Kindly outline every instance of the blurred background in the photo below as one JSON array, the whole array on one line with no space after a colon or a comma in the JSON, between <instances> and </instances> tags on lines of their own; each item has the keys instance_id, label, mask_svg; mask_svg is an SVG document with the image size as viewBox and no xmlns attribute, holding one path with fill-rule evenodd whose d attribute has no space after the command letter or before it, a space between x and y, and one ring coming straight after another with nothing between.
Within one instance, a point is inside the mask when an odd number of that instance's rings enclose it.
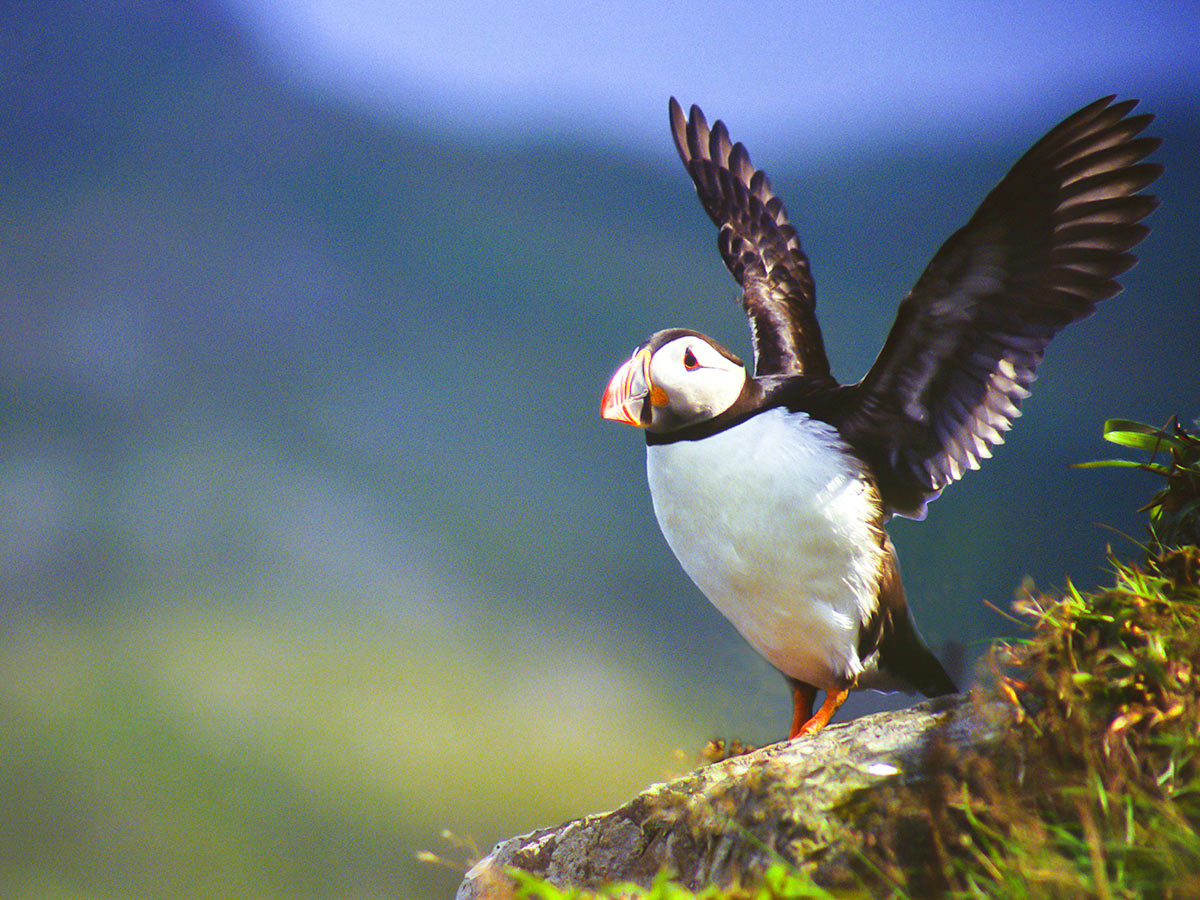
<instances>
[{"instance_id":1,"label":"blurred background","mask_svg":"<svg viewBox=\"0 0 1200 900\"><path fill-rule=\"evenodd\" d=\"M928 641L959 662L962 681L989 639L1011 629L986 603L1005 607L1025 575L1048 587L1103 579L1106 547L1133 554L1147 482L1066 465L1110 454L1099 436L1103 418L1200 414L1196 255L1200 230L1200 7L1184 2L1022 2L994 14L956 3L764 4L734 16L727 3L421 4L391 0L64 0L4 4L0 29L0 897L448 897L462 873L417 861L421 849L462 860L504 836L609 807L674 771L713 734L766 743L783 737L790 710L784 682L748 649L681 574L652 521L640 434L598 419L598 397L610 373L646 335L666 325L699 328L748 357L750 344L734 287L666 131L669 94L725 119L785 199L813 263L825 336L838 378L858 379L882 344L898 303L933 253L1031 142L1074 109L1108 92L1140 97L1165 141L1159 210L1124 294L1057 339L1008 445L935 504L927 522L893 524L911 602ZM842 718L900 701L859 695Z\"/></svg>"}]
</instances>

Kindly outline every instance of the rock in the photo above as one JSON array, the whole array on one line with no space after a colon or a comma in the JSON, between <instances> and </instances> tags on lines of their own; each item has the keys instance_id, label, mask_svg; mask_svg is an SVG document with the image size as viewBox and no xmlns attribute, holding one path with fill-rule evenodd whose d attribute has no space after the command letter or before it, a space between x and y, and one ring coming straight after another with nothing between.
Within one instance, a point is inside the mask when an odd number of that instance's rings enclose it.
<instances>
[{"instance_id":1,"label":"rock","mask_svg":"<svg viewBox=\"0 0 1200 900\"><path fill-rule=\"evenodd\" d=\"M596 887L616 881L630 881L646 886L664 866L674 872L680 882L694 889L711 883L726 884L745 876L753 877L781 858L805 869L819 883L832 886L854 882L851 864L864 840L891 840L893 844L915 843L910 835L883 836L854 828L855 809L877 791L916 784L947 772L942 763L968 749L982 749L998 740L998 723L964 696L936 698L904 710L877 714L828 728L816 734L709 765L689 775L652 786L619 809L505 840L468 872L456 895L457 900L499 900L510 895L510 883L503 873L511 867L537 874L560 886Z\"/></svg>"}]
</instances>

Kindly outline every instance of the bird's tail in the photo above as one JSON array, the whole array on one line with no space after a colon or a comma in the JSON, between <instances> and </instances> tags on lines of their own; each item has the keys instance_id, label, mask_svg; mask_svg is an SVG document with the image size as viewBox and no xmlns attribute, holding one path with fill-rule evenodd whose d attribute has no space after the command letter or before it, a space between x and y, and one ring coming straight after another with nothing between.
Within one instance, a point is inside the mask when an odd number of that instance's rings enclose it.
<instances>
[{"instance_id":1,"label":"bird's tail","mask_svg":"<svg viewBox=\"0 0 1200 900\"><path fill-rule=\"evenodd\" d=\"M911 615L905 609L905 615L895 617L892 623L892 635L880 648L880 664L892 675L926 696L931 697L958 693L958 688L939 660L927 646L917 631Z\"/></svg>"},{"instance_id":2,"label":"bird's tail","mask_svg":"<svg viewBox=\"0 0 1200 900\"><path fill-rule=\"evenodd\" d=\"M883 532L881 539L884 556L881 567L879 587L879 615L875 622L874 642L879 652L879 668L886 678L930 697L958 693L956 685L941 663L924 642L917 630L906 600L894 547L889 537ZM859 650L862 656L870 648L864 647Z\"/></svg>"}]
</instances>

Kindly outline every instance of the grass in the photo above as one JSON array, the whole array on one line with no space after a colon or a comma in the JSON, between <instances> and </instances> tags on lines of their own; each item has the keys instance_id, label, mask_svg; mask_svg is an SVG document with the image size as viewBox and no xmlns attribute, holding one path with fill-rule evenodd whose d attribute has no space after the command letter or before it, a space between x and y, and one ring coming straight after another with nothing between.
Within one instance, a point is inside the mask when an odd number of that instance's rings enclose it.
<instances>
[{"instance_id":1,"label":"grass","mask_svg":"<svg viewBox=\"0 0 1200 900\"><path fill-rule=\"evenodd\" d=\"M560 888L544 880L518 870L512 872L515 883L512 900L835 900L835 896L784 864L772 865L753 885L728 887L708 887L697 892L673 882L667 872L660 873L648 888L626 883L611 885L598 891L591 891L575 888Z\"/></svg>"},{"instance_id":2,"label":"grass","mask_svg":"<svg viewBox=\"0 0 1200 900\"><path fill-rule=\"evenodd\" d=\"M980 696L1007 705L1008 729L1000 750L947 762L955 787L940 784L899 794L889 814L913 814L924 820L930 852L917 866L901 861L892 848L875 848L868 856L880 896L906 897L933 894L966 898L1200 898L1200 550L1189 546L1161 551L1140 564L1116 564L1112 586L1092 593L1027 594L1015 607L1032 628L1027 639L993 648L993 687Z\"/></svg>"},{"instance_id":3,"label":"grass","mask_svg":"<svg viewBox=\"0 0 1200 900\"><path fill-rule=\"evenodd\" d=\"M940 895L957 898L1161 898L1175 900L1200 897L1200 552L1200 440L1174 422L1160 428L1114 419L1104 429L1110 442L1151 452L1151 462L1108 461L1100 465L1136 466L1161 476L1164 485L1145 506L1149 536L1143 560L1112 563L1112 584L1096 591L1024 592L1013 609L1028 631L1023 639L993 647L989 687L977 689L981 701L1006 710L1006 738L999 751L946 762L953 786L938 778L925 788L896 795L889 813L920 811L930 850L920 865L903 865L891 848L875 848L864 856L864 869L880 897Z\"/></svg>"}]
</instances>

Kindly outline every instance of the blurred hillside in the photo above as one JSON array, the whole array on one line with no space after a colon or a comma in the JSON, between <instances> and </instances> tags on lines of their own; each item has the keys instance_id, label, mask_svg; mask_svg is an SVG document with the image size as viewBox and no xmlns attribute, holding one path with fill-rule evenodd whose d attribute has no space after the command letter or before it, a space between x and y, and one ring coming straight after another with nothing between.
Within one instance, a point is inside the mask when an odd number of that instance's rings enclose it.
<instances>
[{"instance_id":1,"label":"blurred hillside","mask_svg":"<svg viewBox=\"0 0 1200 900\"><path fill-rule=\"evenodd\" d=\"M147 773L205 762L213 785L176 787L183 808L230 775L257 786L263 771L294 774L246 801L265 818L281 803L316 829L388 820L390 856L356 868L361 893L335 890L300 866L273 884L366 897L398 880L416 891L410 855L444 824L489 838L602 806L604 797L496 802L513 783L539 782L558 745L593 741L608 728L661 728L660 756L581 754L580 785L616 771L596 792L614 798L659 775L675 742L733 729L752 741L778 738L788 708L782 684L687 583L656 531L645 489L641 437L597 418L605 378L644 336L665 325L693 326L748 354L745 324L688 179L679 166L516 134L433 134L418 118L385 122L273 74L215 4L109 2L9 5L3 16L0 158L0 429L0 606L8 659L27 661L3 674L4 723L20 735L3 767L17 812L3 827L51 835L60 855L14 855L15 883L45 870L83 894L123 896L115 885L79 886L70 861L123 830L123 801L154 830L153 788L115 778L86 828L45 812L73 806L87 774L150 740ZM1065 464L1106 454L1099 425L1110 414L1154 421L1198 414L1197 287L1190 271L1200 226L1200 106L1194 97L1143 97L1164 139L1160 208L1124 294L1054 343L1027 411L998 457L938 501L927 522L894 524L910 597L929 641L977 645L1006 626L981 601L1005 603L1022 576L1094 584L1103 545L1130 546L1098 521L1138 537L1136 488L1105 473L1066 471ZM935 250L1050 121L1010 123L1005 140L974 148L866 146L819 166L790 163L788 142L750 150L771 174L813 261L826 340L839 378L857 379L882 343L898 302ZM498 700L529 679L546 647L553 659L513 720L465 712L440 724L472 747L414 795L387 794L408 775L358 785L389 813L322 819L308 801L346 791L271 761L280 747L337 744L337 727L368 741L425 682L450 691L438 704ZM219 686L228 661L260 660L232 682L285 680L256 703L267 721L294 722L283 709L306 684L339 715L178 758L196 737L169 724L215 704L217 731L250 701ZM573 729L548 734L520 771L472 782L504 721L518 732L572 704ZM374 660L380 689L347 701L336 686L361 679L360 657ZM41 717L59 676L80 690L63 694L69 715ZM196 633L236 648L266 640L273 651L212 653ZM204 806L216 832L237 795ZM323 665L297 673L283 663L314 653ZM319 637L274 640L301 621ZM468 789L475 803L456 806L445 797ZM115 758L88 746L98 730Z\"/></svg>"}]
</instances>

